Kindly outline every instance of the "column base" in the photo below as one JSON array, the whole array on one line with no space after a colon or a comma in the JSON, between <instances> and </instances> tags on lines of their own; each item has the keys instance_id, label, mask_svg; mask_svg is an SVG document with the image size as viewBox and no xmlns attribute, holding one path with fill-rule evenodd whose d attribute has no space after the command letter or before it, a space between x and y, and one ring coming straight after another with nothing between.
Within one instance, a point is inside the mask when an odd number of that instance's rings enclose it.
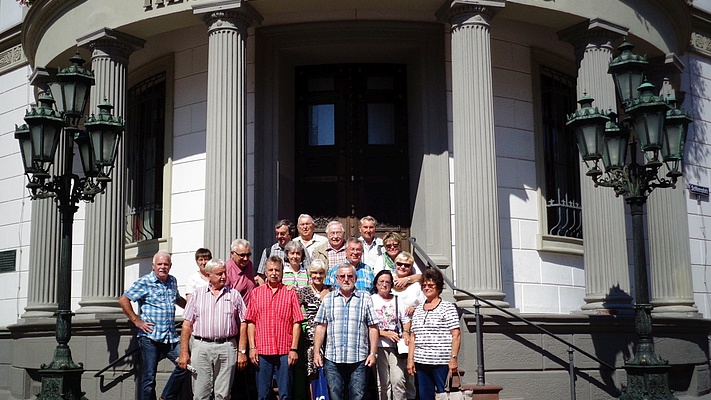
<instances>
[{"instance_id":1,"label":"column base","mask_svg":"<svg viewBox=\"0 0 711 400\"><path fill-rule=\"evenodd\" d=\"M693 318L701 318L703 316L698 310L693 301L686 299L675 301L671 300L651 301L653 308L651 313L655 316L682 317Z\"/></svg>"},{"instance_id":2,"label":"column base","mask_svg":"<svg viewBox=\"0 0 711 400\"><path fill-rule=\"evenodd\" d=\"M112 315L117 314L123 316L123 312L118 302L117 298L112 298L108 299L97 299L83 300L79 302L80 308L76 312L77 316L81 315L84 316L88 314L94 315L101 314L99 315L110 314Z\"/></svg>"},{"instance_id":3,"label":"column base","mask_svg":"<svg viewBox=\"0 0 711 400\"><path fill-rule=\"evenodd\" d=\"M54 318L54 314L57 310L57 304L29 305L25 307L25 313L22 314L20 318L22 319L43 318Z\"/></svg>"}]
</instances>

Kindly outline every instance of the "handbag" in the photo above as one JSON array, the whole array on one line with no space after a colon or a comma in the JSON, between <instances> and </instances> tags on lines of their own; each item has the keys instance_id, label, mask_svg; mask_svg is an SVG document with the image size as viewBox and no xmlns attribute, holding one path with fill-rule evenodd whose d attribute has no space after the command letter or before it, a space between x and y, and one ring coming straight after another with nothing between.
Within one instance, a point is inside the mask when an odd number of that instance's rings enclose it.
<instances>
[{"instance_id":1,"label":"handbag","mask_svg":"<svg viewBox=\"0 0 711 400\"><path fill-rule=\"evenodd\" d=\"M444 392L440 393L435 393L435 400L465 400L464 394L461 390L461 375L458 370L456 373L459 377L457 385L453 385L453 377L450 370Z\"/></svg>"},{"instance_id":2,"label":"handbag","mask_svg":"<svg viewBox=\"0 0 711 400\"><path fill-rule=\"evenodd\" d=\"M322 367L317 367L317 378L311 382L311 386L313 395L313 400L330 400L327 381Z\"/></svg>"},{"instance_id":3,"label":"handbag","mask_svg":"<svg viewBox=\"0 0 711 400\"><path fill-rule=\"evenodd\" d=\"M400 337L396 344L395 350L399 358L407 358L409 351L409 346L405 342L403 337L403 329L401 320L399 319L398 304L398 298L399 297L395 296L395 314L398 319L397 330Z\"/></svg>"}]
</instances>

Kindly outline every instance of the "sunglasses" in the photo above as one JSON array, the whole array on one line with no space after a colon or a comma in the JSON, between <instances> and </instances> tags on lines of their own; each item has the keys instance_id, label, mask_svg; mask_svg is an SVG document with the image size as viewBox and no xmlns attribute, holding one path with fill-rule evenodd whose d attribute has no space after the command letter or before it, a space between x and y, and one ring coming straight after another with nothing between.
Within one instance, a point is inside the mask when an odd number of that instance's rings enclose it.
<instances>
[{"instance_id":1,"label":"sunglasses","mask_svg":"<svg viewBox=\"0 0 711 400\"><path fill-rule=\"evenodd\" d=\"M413 265L409 263L397 262L396 261L396 265L400 267L406 267L408 268L412 266Z\"/></svg>"}]
</instances>

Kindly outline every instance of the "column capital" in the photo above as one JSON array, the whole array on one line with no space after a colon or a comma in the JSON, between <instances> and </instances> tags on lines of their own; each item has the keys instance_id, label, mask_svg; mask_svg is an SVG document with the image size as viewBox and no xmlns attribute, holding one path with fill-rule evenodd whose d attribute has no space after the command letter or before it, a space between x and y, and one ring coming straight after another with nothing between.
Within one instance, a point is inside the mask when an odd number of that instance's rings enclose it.
<instances>
[{"instance_id":1,"label":"column capital","mask_svg":"<svg viewBox=\"0 0 711 400\"><path fill-rule=\"evenodd\" d=\"M131 53L144 47L145 40L137 37L108 28L102 28L77 39L77 46L88 49L92 51L101 50L109 55L118 57L122 59L126 62Z\"/></svg>"},{"instance_id":2,"label":"column capital","mask_svg":"<svg viewBox=\"0 0 711 400\"><path fill-rule=\"evenodd\" d=\"M497 12L505 6L505 0L448 0L436 13L437 19L450 23L453 27L467 24L484 25L488 26Z\"/></svg>"},{"instance_id":3,"label":"column capital","mask_svg":"<svg viewBox=\"0 0 711 400\"><path fill-rule=\"evenodd\" d=\"M259 26L264 18L246 2L239 0L220 0L201 3L192 6L194 15L202 15L209 31L226 29L231 30L244 30L251 26Z\"/></svg>"},{"instance_id":4,"label":"column capital","mask_svg":"<svg viewBox=\"0 0 711 400\"><path fill-rule=\"evenodd\" d=\"M629 29L624 27L599 18L594 18L561 30L557 34L560 40L570 43L578 50L583 49L591 43L599 45L610 45L611 42L627 35Z\"/></svg>"}]
</instances>

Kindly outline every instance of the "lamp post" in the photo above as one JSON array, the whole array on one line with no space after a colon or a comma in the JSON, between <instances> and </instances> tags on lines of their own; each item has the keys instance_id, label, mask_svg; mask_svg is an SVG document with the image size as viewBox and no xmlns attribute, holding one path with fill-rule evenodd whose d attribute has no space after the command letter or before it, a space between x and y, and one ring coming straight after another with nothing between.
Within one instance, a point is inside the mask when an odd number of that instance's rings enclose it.
<instances>
[{"instance_id":1,"label":"lamp post","mask_svg":"<svg viewBox=\"0 0 711 400\"><path fill-rule=\"evenodd\" d=\"M37 398L41 400L58 399L85 399L81 386L82 364L73 361L68 343L71 337L71 321L74 314L71 310L71 267L73 222L79 201L91 202L96 195L105 191L115 159L117 147L124 125L123 120L111 115L112 106L106 102L99 104L100 113L84 118L84 130L79 127L94 79L93 73L83 67L84 61L78 54L70 59L72 66L58 70L55 81L49 84L51 92L41 92L38 97L40 105L28 111L24 119L26 123L16 128L15 137L19 141L25 172L29 180L28 187L31 199L53 198L59 210L61 221L61 239L60 262L57 281L57 305L55 335L57 343L51 363L42 365L39 372L42 378L42 388ZM63 148L63 164L56 175L49 172L58 146ZM73 174L74 143L80 154L84 176Z\"/></svg>"},{"instance_id":2,"label":"lamp post","mask_svg":"<svg viewBox=\"0 0 711 400\"><path fill-rule=\"evenodd\" d=\"M693 121L688 113L676 108L676 101L672 96L664 98L654 95L654 85L644 80L644 71L648 62L645 57L632 53L632 45L625 41L620 47L621 54L610 62L608 72L613 75L615 86L626 116L624 123L619 122L616 114L602 112L592 106L593 99L584 95L579 101L580 108L568 116L567 124L574 130L580 154L588 169L587 174L594 182L596 186L613 187L617 196L623 196L631 211L633 243L633 260L635 283L635 326L637 341L633 357L625 362L624 368L627 372L628 384L619 399L675 400L668 386L668 362L655 353L652 332L651 310L644 240L644 206L650 193L655 189L674 187L681 172L687 126ZM665 163L668 172L663 176L659 176L660 169Z\"/></svg>"}]
</instances>

